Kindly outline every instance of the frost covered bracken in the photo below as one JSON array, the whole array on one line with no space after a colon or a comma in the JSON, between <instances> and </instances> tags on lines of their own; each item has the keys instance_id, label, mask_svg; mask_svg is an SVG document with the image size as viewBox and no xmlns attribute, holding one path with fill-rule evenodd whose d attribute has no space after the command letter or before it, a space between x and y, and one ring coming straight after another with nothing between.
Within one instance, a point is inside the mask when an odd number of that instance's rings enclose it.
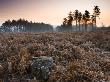
<instances>
[{"instance_id":1,"label":"frost covered bracken","mask_svg":"<svg viewBox=\"0 0 110 82\"><path fill-rule=\"evenodd\" d=\"M0 33L0 79L3 79L3 81L6 77L7 75L8 79L9 80L16 79L20 80L21 79L25 79L29 78L30 70L30 66L32 63L32 61L31 61L33 57L42 57L40 56L52 57L53 61L53 65L54 65L49 73L49 76L47 82L110 82L110 32L56 32L54 33ZM6 70L9 72L4 71L2 70Z\"/></svg>"}]
</instances>

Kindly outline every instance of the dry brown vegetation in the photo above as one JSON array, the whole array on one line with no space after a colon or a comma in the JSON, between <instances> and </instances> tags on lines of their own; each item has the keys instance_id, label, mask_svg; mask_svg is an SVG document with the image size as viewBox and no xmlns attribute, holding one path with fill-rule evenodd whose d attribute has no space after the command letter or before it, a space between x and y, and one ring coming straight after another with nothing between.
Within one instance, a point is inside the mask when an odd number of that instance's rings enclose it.
<instances>
[{"instance_id":1,"label":"dry brown vegetation","mask_svg":"<svg viewBox=\"0 0 110 82\"><path fill-rule=\"evenodd\" d=\"M54 60L54 67L50 73L48 82L110 82L110 32L72 32L58 32L54 33L0 33L0 60L2 64L6 62L7 61L12 63L12 69L9 70L12 72L12 77L19 77L16 75L18 75L23 78L25 78L26 74L26 69L30 63L31 57L34 56L38 57L41 56L48 56L53 58ZM0 64L0 71L1 77L3 71L1 70L3 69Z\"/></svg>"}]
</instances>

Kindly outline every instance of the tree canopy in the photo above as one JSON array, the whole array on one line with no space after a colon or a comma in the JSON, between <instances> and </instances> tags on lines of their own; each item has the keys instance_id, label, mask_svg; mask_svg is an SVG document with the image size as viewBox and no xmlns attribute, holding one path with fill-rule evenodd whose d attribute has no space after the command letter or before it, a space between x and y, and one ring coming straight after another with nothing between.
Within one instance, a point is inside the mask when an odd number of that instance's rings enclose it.
<instances>
[{"instance_id":1,"label":"tree canopy","mask_svg":"<svg viewBox=\"0 0 110 82\"><path fill-rule=\"evenodd\" d=\"M5 32L42 32L53 31L53 26L49 24L41 23L37 23L30 21L30 22L26 20L22 19L18 19L20 20L11 20L13 21L8 20L3 23L0 29L0 31Z\"/></svg>"},{"instance_id":2,"label":"tree canopy","mask_svg":"<svg viewBox=\"0 0 110 82\"><path fill-rule=\"evenodd\" d=\"M81 30L82 27L83 29L82 30L87 31L88 30L88 26L91 27L91 30L95 30L93 29L96 28L97 24L96 26L96 20L98 16L99 18L100 12L101 14L99 7L100 6L94 6L93 10L93 14L89 14L91 13L87 10L86 9L84 13L83 13L78 10L77 9L73 12L70 11L68 15L68 16L63 19L63 25L57 27L58 30L61 31L67 30L68 31L75 31L73 29L73 25L72 25L75 20L76 27L75 25L75 29L78 31L82 31ZM79 28L79 30L76 29Z\"/></svg>"}]
</instances>

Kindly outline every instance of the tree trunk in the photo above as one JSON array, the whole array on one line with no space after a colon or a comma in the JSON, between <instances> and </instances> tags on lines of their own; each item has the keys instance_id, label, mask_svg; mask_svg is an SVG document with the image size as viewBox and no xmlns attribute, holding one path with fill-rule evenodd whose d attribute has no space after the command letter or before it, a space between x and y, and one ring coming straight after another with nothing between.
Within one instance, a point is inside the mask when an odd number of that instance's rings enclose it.
<instances>
[{"instance_id":1,"label":"tree trunk","mask_svg":"<svg viewBox=\"0 0 110 82\"><path fill-rule=\"evenodd\" d=\"M87 22L85 22L85 31L87 31Z\"/></svg>"},{"instance_id":2,"label":"tree trunk","mask_svg":"<svg viewBox=\"0 0 110 82\"><path fill-rule=\"evenodd\" d=\"M80 30L80 20L79 22L79 32Z\"/></svg>"},{"instance_id":3,"label":"tree trunk","mask_svg":"<svg viewBox=\"0 0 110 82\"><path fill-rule=\"evenodd\" d=\"M95 17L95 31L96 29L96 15Z\"/></svg>"},{"instance_id":4,"label":"tree trunk","mask_svg":"<svg viewBox=\"0 0 110 82\"><path fill-rule=\"evenodd\" d=\"M77 19L76 21L76 32L77 30Z\"/></svg>"},{"instance_id":5,"label":"tree trunk","mask_svg":"<svg viewBox=\"0 0 110 82\"><path fill-rule=\"evenodd\" d=\"M91 25L92 27L92 32L93 30L93 20Z\"/></svg>"}]
</instances>

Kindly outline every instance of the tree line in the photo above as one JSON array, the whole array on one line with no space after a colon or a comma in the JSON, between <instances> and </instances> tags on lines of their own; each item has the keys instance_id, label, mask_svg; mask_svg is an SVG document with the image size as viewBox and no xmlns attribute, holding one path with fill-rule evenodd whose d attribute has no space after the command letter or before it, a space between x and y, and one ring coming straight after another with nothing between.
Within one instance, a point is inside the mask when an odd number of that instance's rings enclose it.
<instances>
[{"instance_id":1,"label":"tree line","mask_svg":"<svg viewBox=\"0 0 110 82\"><path fill-rule=\"evenodd\" d=\"M68 16L63 19L63 24L61 26L57 26L56 29L58 31L74 31L73 26L74 21L76 25L74 25L76 30L77 28L79 32L80 31L82 30L81 27L83 27L85 31L87 31L90 25L91 26L93 31L96 27L97 25L97 16L98 18L101 12L100 13L100 9L99 6L95 6L94 5L93 12L91 15L90 12L87 10L86 9L84 13L83 13L78 10L76 10L73 12L70 11L68 15ZM3 32L44 32L53 31L53 26L49 24L41 23L37 23L30 21L30 22L26 20L22 19L18 19L20 20L11 20L13 21L8 20L4 22L0 28L0 31Z\"/></svg>"},{"instance_id":2,"label":"tree line","mask_svg":"<svg viewBox=\"0 0 110 82\"><path fill-rule=\"evenodd\" d=\"M13 21L8 20L4 22L0 28L0 31L3 32L44 32L53 31L53 26L49 24L41 23L37 23L30 21L30 22L26 20L22 19L18 19L20 20L11 20Z\"/></svg>"},{"instance_id":3,"label":"tree line","mask_svg":"<svg viewBox=\"0 0 110 82\"><path fill-rule=\"evenodd\" d=\"M80 32L82 30L79 28L84 27L85 27L85 31L87 31L88 24L89 25L91 25L93 31L94 27L98 26L96 25L97 21L97 16L98 18L101 12L100 13L100 9L99 6L94 6L93 12L91 16L90 14L91 13L87 10L86 9L84 13L82 13L78 10L76 10L73 12L70 11L67 17L63 19L63 24L62 25L57 27L57 30L62 31L67 30L72 31L73 29L72 28L74 27L72 27L74 20L75 22L76 25L75 25L77 29L78 27Z\"/></svg>"}]
</instances>

